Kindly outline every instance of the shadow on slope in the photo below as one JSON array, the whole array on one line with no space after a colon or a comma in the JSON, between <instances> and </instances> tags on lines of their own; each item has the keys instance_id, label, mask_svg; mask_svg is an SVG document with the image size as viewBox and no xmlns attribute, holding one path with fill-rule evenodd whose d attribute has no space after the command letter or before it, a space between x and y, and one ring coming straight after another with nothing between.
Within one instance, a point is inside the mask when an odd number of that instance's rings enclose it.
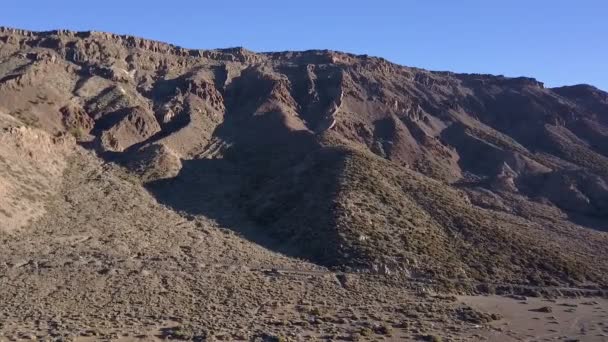
<instances>
[{"instance_id":1,"label":"shadow on slope","mask_svg":"<svg viewBox=\"0 0 608 342\"><path fill-rule=\"evenodd\" d=\"M155 195L160 202L193 215L203 215L214 219L220 224L267 248L292 256L305 258L328 266L336 265L339 253L335 247L341 245L332 220L332 201L338 190L337 178L340 173L342 152L338 149L321 146L314 135L308 131L288 129L282 113L267 113L247 118L235 118L228 120L215 131L215 136L233 145L225 151L223 159L204 159L184 160L180 173L174 178L155 181L147 184L147 188Z\"/></svg>"},{"instance_id":2,"label":"shadow on slope","mask_svg":"<svg viewBox=\"0 0 608 342\"><path fill-rule=\"evenodd\" d=\"M380 158L345 147L333 146L306 131L296 131L286 128L281 113L268 113L219 128L217 134L234 144L224 155L224 159L202 159L186 161L178 177L149 183L147 187L162 203L194 215L203 215L217 220L220 224L269 249L331 267L373 268L378 266L409 272L414 275L443 279L467 279L476 281L550 286L588 281L600 283L606 280L585 260L572 257L519 227L516 223L470 204L462 193L444 184L409 170L397 167ZM236 127L247 128L251 134L231 134ZM265 135L258 132L273 132Z\"/></svg>"}]
</instances>

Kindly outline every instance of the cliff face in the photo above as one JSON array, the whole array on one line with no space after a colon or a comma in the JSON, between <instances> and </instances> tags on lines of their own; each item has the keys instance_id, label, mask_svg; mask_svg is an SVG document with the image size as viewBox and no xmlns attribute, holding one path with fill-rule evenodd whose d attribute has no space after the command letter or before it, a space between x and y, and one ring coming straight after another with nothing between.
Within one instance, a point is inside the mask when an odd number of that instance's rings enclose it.
<instances>
[{"instance_id":1,"label":"cliff face","mask_svg":"<svg viewBox=\"0 0 608 342\"><path fill-rule=\"evenodd\" d=\"M379 58L328 51L256 53L239 48L203 51L186 49L133 37L93 32L33 32L0 28L0 110L26 124L56 134L69 131L86 147L96 150L101 158L123 164L142 176L149 191L169 207L221 221L239 231L243 225L254 226L252 235L271 236L281 251L330 266L401 271L427 276L538 284L608 283L608 102L608 93L587 85L549 89L535 79L435 72L400 66Z\"/></svg>"}]
</instances>

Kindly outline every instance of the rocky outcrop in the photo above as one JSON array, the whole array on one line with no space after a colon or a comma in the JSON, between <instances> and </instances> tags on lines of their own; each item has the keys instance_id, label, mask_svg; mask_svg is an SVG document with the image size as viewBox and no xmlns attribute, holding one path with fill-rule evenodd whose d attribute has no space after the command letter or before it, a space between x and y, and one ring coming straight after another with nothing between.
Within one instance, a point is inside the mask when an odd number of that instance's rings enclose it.
<instances>
[{"instance_id":1,"label":"rocky outcrop","mask_svg":"<svg viewBox=\"0 0 608 342\"><path fill-rule=\"evenodd\" d=\"M102 148L106 151L121 152L133 145L144 141L160 131L160 126L152 113L141 107L135 107L122 110L105 116L100 125L109 127L103 128L100 137L100 143Z\"/></svg>"},{"instance_id":2,"label":"rocky outcrop","mask_svg":"<svg viewBox=\"0 0 608 342\"><path fill-rule=\"evenodd\" d=\"M93 129L94 125L94 121L83 108L75 104L68 104L60 109L63 116L62 120L65 127L68 131L78 134L83 133L89 133Z\"/></svg>"},{"instance_id":3,"label":"rocky outcrop","mask_svg":"<svg viewBox=\"0 0 608 342\"><path fill-rule=\"evenodd\" d=\"M151 182L163 179L167 179L176 177L181 169L182 165L181 161L177 154L165 145L159 144L151 144L129 153L126 159L126 163L127 167L140 176L143 182Z\"/></svg>"}]
</instances>

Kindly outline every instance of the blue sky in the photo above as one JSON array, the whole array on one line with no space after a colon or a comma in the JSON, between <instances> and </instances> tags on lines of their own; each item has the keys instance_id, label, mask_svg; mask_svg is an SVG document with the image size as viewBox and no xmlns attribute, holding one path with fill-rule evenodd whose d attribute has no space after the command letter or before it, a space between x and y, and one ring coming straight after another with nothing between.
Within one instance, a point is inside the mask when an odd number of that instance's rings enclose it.
<instances>
[{"instance_id":1,"label":"blue sky","mask_svg":"<svg viewBox=\"0 0 608 342\"><path fill-rule=\"evenodd\" d=\"M586 83L608 90L608 0L403 0L334 1L308 0L304 1L274 0L156 1L122 0L86 1L64 0L3 0L0 9L0 25L37 30L64 28L76 30L97 30L141 36L191 48L210 48L242 46L255 51L271 51L317 49L330 49L379 56L400 64L435 70L447 70L459 72L475 72L534 77L550 86Z\"/></svg>"}]
</instances>

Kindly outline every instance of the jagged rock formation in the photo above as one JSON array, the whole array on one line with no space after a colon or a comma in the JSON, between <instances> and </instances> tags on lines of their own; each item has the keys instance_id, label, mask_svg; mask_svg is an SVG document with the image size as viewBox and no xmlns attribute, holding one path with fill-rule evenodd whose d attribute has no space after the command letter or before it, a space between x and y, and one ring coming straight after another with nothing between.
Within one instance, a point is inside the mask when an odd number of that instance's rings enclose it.
<instances>
[{"instance_id":1,"label":"jagged rock formation","mask_svg":"<svg viewBox=\"0 0 608 342\"><path fill-rule=\"evenodd\" d=\"M70 131L86 147L96 150L103 159L119 162L137 172L158 200L175 209L220 220L237 230L243 224L256 226L256 233L278 240L278 250L329 266L351 269L387 269L436 278L546 285L569 284L608 285L608 186L608 94L589 85L548 89L535 79L435 72L400 66L379 58L328 51L254 53L241 48L206 51L186 49L133 37L93 32L33 32L0 28L0 106L7 114L52 135Z\"/></svg>"}]
</instances>

